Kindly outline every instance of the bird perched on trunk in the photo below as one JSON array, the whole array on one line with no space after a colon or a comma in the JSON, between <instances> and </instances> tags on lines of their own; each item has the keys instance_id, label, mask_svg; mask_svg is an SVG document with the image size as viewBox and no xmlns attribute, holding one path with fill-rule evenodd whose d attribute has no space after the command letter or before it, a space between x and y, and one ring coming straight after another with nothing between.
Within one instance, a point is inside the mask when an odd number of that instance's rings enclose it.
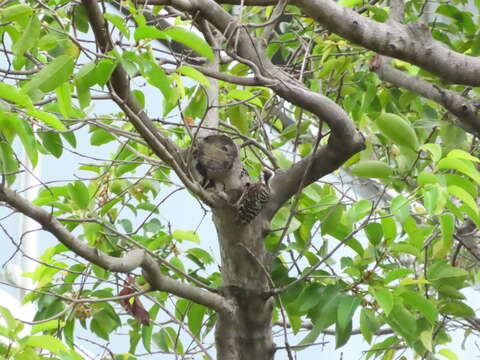
<instances>
[{"instance_id":1,"label":"bird perched on trunk","mask_svg":"<svg viewBox=\"0 0 480 360\"><path fill-rule=\"evenodd\" d=\"M243 224L248 224L258 215L270 198L271 192L269 183L272 173L268 171L263 171L263 181L252 184L247 184L246 188L237 203L238 212L237 217L238 221Z\"/></svg>"},{"instance_id":2,"label":"bird perched on trunk","mask_svg":"<svg viewBox=\"0 0 480 360\"><path fill-rule=\"evenodd\" d=\"M208 180L218 181L222 181L232 168L235 160L238 156L238 150L236 144L228 137L224 135L211 135L204 138L198 145L198 148L193 155L196 156L198 161L196 167L200 174Z\"/></svg>"}]
</instances>

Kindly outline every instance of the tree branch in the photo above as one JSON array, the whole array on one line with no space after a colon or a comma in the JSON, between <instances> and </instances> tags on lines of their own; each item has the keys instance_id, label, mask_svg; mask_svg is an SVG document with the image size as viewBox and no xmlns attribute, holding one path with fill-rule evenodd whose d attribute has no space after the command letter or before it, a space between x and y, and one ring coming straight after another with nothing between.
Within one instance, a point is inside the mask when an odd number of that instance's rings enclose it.
<instances>
[{"instance_id":1,"label":"tree branch","mask_svg":"<svg viewBox=\"0 0 480 360\"><path fill-rule=\"evenodd\" d=\"M261 41L255 38L232 16L213 0L192 1L184 0L149 0L149 4L168 4L182 10L200 14L220 31L228 41L227 45L230 52L237 54L236 59L251 67L257 79L261 81L262 85L270 87L276 93L288 101L313 113L328 124L336 138L343 141L355 140L356 130L353 123L344 110L328 97L310 90L271 63L270 59L265 55Z\"/></svg>"},{"instance_id":2,"label":"tree branch","mask_svg":"<svg viewBox=\"0 0 480 360\"><path fill-rule=\"evenodd\" d=\"M477 113L476 109L476 105L474 101L466 99L461 95L456 92L442 88L438 86L420 78L401 71L388 64L385 59L381 59L377 64L371 66L371 70L375 72L381 80L392 83L394 85L406 89L423 97L434 101L441 105L456 117L455 125L459 126L471 134L478 136L480 133L480 117Z\"/></svg>"},{"instance_id":3,"label":"tree branch","mask_svg":"<svg viewBox=\"0 0 480 360\"><path fill-rule=\"evenodd\" d=\"M446 108L451 113L456 117L455 125L462 127L466 131L476 135L480 134L480 116L477 115L475 103L466 99L456 92L444 89L427 81L399 70L390 65L390 57L376 55L370 63L370 70L373 71L384 81L390 82L396 86L406 89L421 96L434 101ZM402 23L404 18L404 4L403 0L392 0L390 4L391 10L389 22L393 21L398 23Z\"/></svg>"},{"instance_id":4,"label":"tree branch","mask_svg":"<svg viewBox=\"0 0 480 360\"><path fill-rule=\"evenodd\" d=\"M302 9L304 13L318 21L329 30L357 44L381 54L403 60L420 67L438 76L445 82L476 86L480 86L480 58L457 53L449 49L439 42L433 40L427 24L415 23L403 24L393 21L382 23L360 15L354 11L343 7L332 0L292 0L292 3Z\"/></svg>"},{"instance_id":5,"label":"tree branch","mask_svg":"<svg viewBox=\"0 0 480 360\"><path fill-rule=\"evenodd\" d=\"M141 108L130 90L129 78L122 65L118 64L111 76L109 83L109 88L113 99L128 117L130 121L160 159L172 167L185 185L189 189L202 199L206 203L210 205L215 202L213 196L205 191L196 183L190 180L187 174L187 167L183 160L180 150L170 139L162 135L151 121L148 116ZM103 14L96 0L81 0L85 8L97 42L103 54L113 49L113 45L107 30L107 25L104 19Z\"/></svg>"},{"instance_id":6,"label":"tree branch","mask_svg":"<svg viewBox=\"0 0 480 360\"><path fill-rule=\"evenodd\" d=\"M204 88L207 100L207 107L206 112L202 121L202 125L209 128L218 128L219 120L218 99L219 93L218 80L214 78L209 79L210 87ZM211 32L209 24L202 18L196 22L199 28L205 36L208 42L214 49L220 47L215 37ZM219 51L216 51L214 60L207 63L204 67L214 72L218 72L219 64L219 58L220 56ZM212 133L212 131L198 127L197 132L200 137L205 137Z\"/></svg>"},{"instance_id":7,"label":"tree branch","mask_svg":"<svg viewBox=\"0 0 480 360\"><path fill-rule=\"evenodd\" d=\"M260 82L291 103L311 112L327 123L332 131L328 145L324 146L316 153L304 159L291 167L276 174L272 181L273 196L266 208L267 216L272 216L279 207L290 197L297 192L300 185L307 186L321 177L335 170L354 154L364 148L363 138L356 129L353 123L344 110L328 97L310 90L271 63L270 59L265 55L261 41L252 37L242 25L219 5L212 0L193 1L181 0L168 0L170 5L182 10L197 14L198 13L216 27L228 41L227 50L233 57L251 67L256 77ZM158 0L154 3L164 3L164 0ZM305 173L306 177L304 181L300 181Z\"/></svg>"},{"instance_id":8,"label":"tree branch","mask_svg":"<svg viewBox=\"0 0 480 360\"><path fill-rule=\"evenodd\" d=\"M120 258L110 256L96 248L84 243L78 239L71 233L54 217L50 213L26 200L13 191L0 184L0 200L8 204L18 211L38 222L42 228L52 234L59 241L80 257L109 271L116 272L129 272L139 267L141 267L147 280L151 286L152 290L158 290L167 292L180 297L185 298L213 309L218 312L228 312L232 311L231 305L221 296L187 284L163 275L157 263L142 249L136 249L128 252L125 256Z\"/></svg>"},{"instance_id":9,"label":"tree branch","mask_svg":"<svg viewBox=\"0 0 480 360\"><path fill-rule=\"evenodd\" d=\"M458 53L449 49L439 42L433 39L427 25L419 23L402 24L395 22L381 23L361 15L352 9L346 8L331 0L290 0L289 4L296 6L303 10L303 13L317 20L329 30L357 44L381 54L403 60L420 67L438 76L445 82L476 86L480 86L480 58ZM276 5L280 0L216 0L217 4L241 4L247 6L265 6ZM150 4L163 4L167 0L149 0Z\"/></svg>"},{"instance_id":10,"label":"tree branch","mask_svg":"<svg viewBox=\"0 0 480 360\"><path fill-rule=\"evenodd\" d=\"M315 154L311 154L287 169L282 169L276 172L272 182L272 196L264 211L267 218L271 218L280 207L292 196L297 192L300 184L304 187L308 186L322 177L336 170L347 160L356 153L364 149L363 138L362 140L340 143L330 140L328 145L322 146ZM309 171L304 171L311 165Z\"/></svg>"}]
</instances>

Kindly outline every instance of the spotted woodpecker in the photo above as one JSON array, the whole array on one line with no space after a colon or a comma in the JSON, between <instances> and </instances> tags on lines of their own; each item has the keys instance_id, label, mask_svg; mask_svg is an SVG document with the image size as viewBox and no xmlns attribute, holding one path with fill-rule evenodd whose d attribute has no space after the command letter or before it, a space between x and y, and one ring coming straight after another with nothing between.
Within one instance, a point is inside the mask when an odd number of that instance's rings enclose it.
<instances>
[{"instance_id":1,"label":"spotted woodpecker","mask_svg":"<svg viewBox=\"0 0 480 360\"><path fill-rule=\"evenodd\" d=\"M238 221L243 224L248 224L258 215L270 198L271 193L269 183L272 173L263 170L263 180L264 181L252 184L247 184L244 192L238 201L237 204L238 211L237 216Z\"/></svg>"}]
</instances>

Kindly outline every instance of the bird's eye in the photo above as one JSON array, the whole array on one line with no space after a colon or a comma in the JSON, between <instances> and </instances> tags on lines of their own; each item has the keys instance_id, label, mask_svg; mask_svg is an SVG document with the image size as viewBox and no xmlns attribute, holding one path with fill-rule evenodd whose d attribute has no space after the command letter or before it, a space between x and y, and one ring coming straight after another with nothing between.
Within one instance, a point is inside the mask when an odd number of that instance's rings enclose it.
<instances>
[{"instance_id":1,"label":"bird's eye","mask_svg":"<svg viewBox=\"0 0 480 360\"><path fill-rule=\"evenodd\" d=\"M226 152L228 151L228 147L224 145L224 146L221 147L222 150Z\"/></svg>"}]
</instances>

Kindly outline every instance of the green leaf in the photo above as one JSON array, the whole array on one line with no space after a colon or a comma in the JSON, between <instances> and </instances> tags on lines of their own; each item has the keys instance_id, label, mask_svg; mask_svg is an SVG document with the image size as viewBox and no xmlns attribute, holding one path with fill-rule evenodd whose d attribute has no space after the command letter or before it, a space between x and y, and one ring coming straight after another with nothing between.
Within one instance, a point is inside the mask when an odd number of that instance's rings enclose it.
<instances>
[{"instance_id":1,"label":"green leaf","mask_svg":"<svg viewBox=\"0 0 480 360\"><path fill-rule=\"evenodd\" d=\"M198 304L192 304L192 305L189 310L187 315L188 317L188 326L190 330L195 337L199 339L201 338L200 336L203 323L203 319L206 312L206 307Z\"/></svg>"},{"instance_id":2,"label":"green leaf","mask_svg":"<svg viewBox=\"0 0 480 360\"><path fill-rule=\"evenodd\" d=\"M432 339L433 337L433 331L432 329L428 329L421 332L419 338L422 344L428 351L432 351L433 349Z\"/></svg>"},{"instance_id":3,"label":"green leaf","mask_svg":"<svg viewBox=\"0 0 480 360\"><path fill-rule=\"evenodd\" d=\"M480 174L471 161L455 158L445 158L439 161L437 168L440 170L447 169L453 169L458 171L468 176L478 184L476 185L480 185Z\"/></svg>"},{"instance_id":4,"label":"green leaf","mask_svg":"<svg viewBox=\"0 0 480 360\"><path fill-rule=\"evenodd\" d=\"M34 348L30 347L22 347L22 348L19 352L15 354L15 360L39 360L43 358L40 355Z\"/></svg>"},{"instance_id":5,"label":"green leaf","mask_svg":"<svg viewBox=\"0 0 480 360\"><path fill-rule=\"evenodd\" d=\"M141 108L144 109L145 107L145 96L143 92L137 89L133 89L132 92L132 93L135 97Z\"/></svg>"},{"instance_id":6,"label":"green leaf","mask_svg":"<svg viewBox=\"0 0 480 360\"><path fill-rule=\"evenodd\" d=\"M27 115L29 115L39 120L40 120L46 124L50 127L57 130L63 131L67 130L67 128L58 118L58 117L51 113L46 112L41 110L33 109L32 109L27 112Z\"/></svg>"},{"instance_id":7,"label":"green leaf","mask_svg":"<svg viewBox=\"0 0 480 360\"><path fill-rule=\"evenodd\" d=\"M49 64L47 65L40 71L23 87L22 91L26 93L39 89L43 92L46 93L53 90L68 80L73 72L74 62L70 56L66 55L61 55L55 59Z\"/></svg>"},{"instance_id":8,"label":"green leaf","mask_svg":"<svg viewBox=\"0 0 480 360\"><path fill-rule=\"evenodd\" d=\"M103 129L95 129L90 139L90 144L94 146L98 146L106 144L116 139L115 138L110 132L108 132ZM137 165L135 164L127 164L130 165ZM119 173L115 175L119 176Z\"/></svg>"},{"instance_id":9,"label":"green leaf","mask_svg":"<svg viewBox=\"0 0 480 360\"><path fill-rule=\"evenodd\" d=\"M437 184L439 184L439 180L438 176L429 172L420 172L417 177L417 181L418 185Z\"/></svg>"},{"instance_id":10,"label":"green leaf","mask_svg":"<svg viewBox=\"0 0 480 360\"><path fill-rule=\"evenodd\" d=\"M423 203L427 212L431 215L439 215L443 210L446 204L448 195L447 194L444 187L437 184L433 185L429 185L425 186L422 190L423 198Z\"/></svg>"},{"instance_id":11,"label":"green leaf","mask_svg":"<svg viewBox=\"0 0 480 360\"><path fill-rule=\"evenodd\" d=\"M337 326L335 330L336 349L341 347L347 343L352 333L352 321L349 321L347 325L344 327Z\"/></svg>"},{"instance_id":12,"label":"green leaf","mask_svg":"<svg viewBox=\"0 0 480 360\"><path fill-rule=\"evenodd\" d=\"M248 91L244 90L236 89L232 89L234 90L229 91L227 95L230 98L243 101L247 101L257 106L262 107L263 107L263 105L261 101L255 95Z\"/></svg>"},{"instance_id":13,"label":"green leaf","mask_svg":"<svg viewBox=\"0 0 480 360\"><path fill-rule=\"evenodd\" d=\"M433 325L436 321L438 316L438 312L435 306L427 299L417 292L410 291L406 290L400 294L403 299L405 304L409 305L414 308L421 312L429 322Z\"/></svg>"},{"instance_id":14,"label":"green leaf","mask_svg":"<svg viewBox=\"0 0 480 360\"><path fill-rule=\"evenodd\" d=\"M68 83L63 83L63 84L56 88L57 101L59 106L60 111L64 117L64 118L68 119L70 118L72 113L73 113L72 102L72 96L71 85Z\"/></svg>"},{"instance_id":15,"label":"green leaf","mask_svg":"<svg viewBox=\"0 0 480 360\"><path fill-rule=\"evenodd\" d=\"M169 27L163 31L172 39L183 44L192 49L199 54L205 57L211 61L213 61L215 57L213 51L208 43L200 37L192 32L180 27Z\"/></svg>"},{"instance_id":16,"label":"green leaf","mask_svg":"<svg viewBox=\"0 0 480 360\"><path fill-rule=\"evenodd\" d=\"M466 191L462 188L459 187L455 185L452 185L447 187L448 193L456 197L473 210L474 210L477 215L479 214L479 210L476 202L474 198Z\"/></svg>"},{"instance_id":17,"label":"green leaf","mask_svg":"<svg viewBox=\"0 0 480 360\"><path fill-rule=\"evenodd\" d=\"M15 116L9 116L10 122L14 128L20 139L31 162L34 168L37 164L38 160L38 155L35 138L32 130L26 120L19 118Z\"/></svg>"},{"instance_id":18,"label":"green leaf","mask_svg":"<svg viewBox=\"0 0 480 360\"><path fill-rule=\"evenodd\" d=\"M459 27L463 30L469 35L474 35L476 31L477 27L472 19L472 13L465 11L460 11L457 7L447 4L442 4L437 8L436 12L442 15L447 16L453 19Z\"/></svg>"},{"instance_id":19,"label":"green leaf","mask_svg":"<svg viewBox=\"0 0 480 360\"><path fill-rule=\"evenodd\" d=\"M445 348L438 350L438 353L449 360L459 360L459 359L455 353L452 350Z\"/></svg>"},{"instance_id":20,"label":"green leaf","mask_svg":"<svg viewBox=\"0 0 480 360\"><path fill-rule=\"evenodd\" d=\"M184 111L184 117L197 118L202 119L204 115L207 108L207 100L204 89L202 87L198 86L191 98L190 102L187 106Z\"/></svg>"},{"instance_id":21,"label":"green leaf","mask_svg":"<svg viewBox=\"0 0 480 360\"><path fill-rule=\"evenodd\" d=\"M54 354L59 355L64 352L69 353L68 348L59 339L49 335L39 335L35 336L30 336L22 340L22 345L27 346L48 350L50 352Z\"/></svg>"},{"instance_id":22,"label":"green leaf","mask_svg":"<svg viewBox=\"0 0 480 360\"><path fill-rule=\"evenodd\" d=\"M16 321L15 319L9 310L5 307L0 305L0 315L4 320L8 328L8 329L13 330L16 328Z\"/></svg>"},{"instance_id":23,"label":"green leaf","mask_svg":"<svg viewBox=\"0 0 480 360\"><path fill-rule=\"evenodd\" d=\"M409 216L410 208L409 200L402 195L397 195L391 202L391 210L399 222L403 224Z\"/></svg>"},{"instance_id":24,"label":"green leaf","mask_svg":"<svg viewBox=\"0 0 480 360\"><path fill-rule=\"evenodd\" d=\"M93 318L90 323L90 330L107 341L114 330L121 326L121 322L120 319L113 309L109 304L104 303L99 306L100 310L98 310L93 314ZM97 276L102 274L98 273ZM108 294L104 295L108 297Z\"/></svg>"},{"instance_id":25,"label":"green leaf","mask_svg":"<svg viewBox=\"0 0 480 360\"><path fill-rule=\"evenodd\" d=\"M471 161L479 163L480 161L480 159L460 149L455 149L451 151L450 151L446 158L451 158L462 159Z\"/></svg>"},{"instance_id":26,"label":"green leaf","mask_svg":"<svg viewBox=\"0 0 480 360\"><path fill-rule=\"evenodd\" d=\"M25 108L33 108L33 104L29 96L18 91L17 88L9 84L0 81L0 98L17 104Z\"/></svg>"},{"instance_id":27,"label":"green leaf","mask_svg":"<svg viewBox=\"0 0 480 360\"><path fill-rule=\"evenodd\" d=\"M33 9L29 6L21 4L10 6L8 7L4 6L4 7L0 9L0 20L2 23L6 23L12 21L18 20L18 19L26 17L32 14L33 13Z\"/></svg>"},{"instance_id":28,"label":"green leaf","mask_svg":"<svg viewBox=\"0 0 480 360\"><path fill-rule=\"evenodd\" d=\"M62 133L61 135L69 144L71 146L75 149L77 144L75 134L72 132L68 132L70 133Z\"/></svg>"},{"instance_id":29,"label":"green leaf","mask_svg":"<svg viewBox=\"0 0 480 360\"><path fill-rule=\"evenodd\" d=\"M356 309L360 303L360 298L351 296L343 296L340 300L337 310L337 325L342 330L347 328L347 325L351 324L354 313Z\"/></svg>"},{"instance_id":30,"label":"green leaf","mask_svg":"<svg viewBox=\"0 0 480 360\"><path fill-rule=\"evenodd\" d=\"M383 134L395 143L402 146L405 146L415 151L418 149L419 145L418 139L416 134L410 122L404 119L397 114L389 113L382 113L377 119L376 124Z\"/></svg>"},{"instance_id":31,"label":"green leaf","mask_svg":"<svg viewBox=\"0 0 480 360\"><path fill-rule=\"evenodd\" d=\"M134 38L137 43L141 40L146 39L168 39L168 37L165 33L164 31L158 29L153 26L150 26L142 25L137 27L134 34Z\"/></svg>"},{"instance_id":32,"label":"green leaf","mask_svg":"<svg viewBox=\"0 0 480 360\"><path fill-rule=\"evenodd\" d=\"M206 87L210 87L210 83L206 77L200 72L194 68L189 66L182 66L178 68L177 67L176 71L181 74L189 77Z\"/></svg>"},{"instance_id":33,"label":"green leaf","mask_svg":"<svg viewBox=\"0 0 480 360\"><path fill-rule=\"evenodd\" d=\"M40 22L36 15L31 16L28 24L26 28L23 32L19 40L14 44L13 48L15 55L23 55L27 51L34 47L38 41L40 32Z\"/></svg>"},{"instance_id":34,"label":"green leaf","mask_svg":"<svg viewBox=\"0 0 480 360\"><path fill-rule=\"evenodd\" d=\"M450 173L442 175L446 181L448 186L453 185L459 186L469 193L474 198L478 197L478 192L477 187L473 182L461 175Z\"/></svg>"},{"instance_id":35,"label":"green leaf","mask_svg":"<svg viewBox=\"0 0 480 360\"><path fill-rule=\"evenodd\" d=\"M338 302L339 298L341 295L335 287L330 285L325 288L325 290L320 298L319 305L318 303L319 310L316 314L315 319L313 319L314 326L312 330L300 341L299 345L308 345L314 343L323 330L335 322L336 318Z\"/></svg>"},{"instance_id":36,"label":"green leaf","mask_svg":"<svg viewBox=\"0 0 480 360\"><path fill-rule=\"evenodd\" d=\"M362 177L373 178L388 178L392 176L394 170L387 164L381 161L373 160L365 160L367 161L362 161L354 165L350 168L350 172L354 175Z\"/></svg>"},{"instance_id":37,"label":"green leaf","mask_svg":"<svg viewBox=\"0 0 480 360\"><path fill-rule=\"evenodd\" d=\"M352 205L349 211L349 214L352 214L354 218L353 219L354 222L357 222L361 220L365 217L371 212L372 208L372 202L368 200L359 200Z\"/></svg>"},{"instance_id":38,"label":"green leaf","mask_svg":"<svg viewBox=\"0 0 480 360\"><path fill-rule=\"evenodd\" d=\"M151 352L151 342L154 325L152 322L155 321L155 320L160 309L159 305L158 304L154 304L150 310L149 313L149 318L152 320L149 325L146 325L142 326L142 342L145 348L148 352Z\"/></svg>"},{"instance_id":39,"label":"green leaf","mask_svg":"<svg viewBox=\"0 0 480 360\"><path fill-rule=\"evenodd\" d=\"M104 87L110 78L116 67L118 63L118 61L110 59L103 59L96 65L94 75L95 73L96 83L102 87Z\"/></svg>"},{"instance_id":40,"label":"green leaf","mask_svg":"<svg viewBox=\"0 0 480 360\"><path fill-rule=\"evenodd\" d=\"M393 296L389 290L385 288L379 288L377 289L371 289L370 291L380 306L384 311L387 316L389 315L393 308L394 303L394 299Z\"/></svg>"},{"instance_id":41,"label":"green leaf","mask_svg":"<svg viewBox=\"0 0 480 360\"><path fill-rule=\"evenodd\" d=\"M379 244L383 236L383 229L381 224L372 222L367 225L364 230L370 243L375 246Z\"/></svg>"},{"instance_id":42,"label":"green leaf","mask_svg":"<svg viewBox=\"0 0 480 360\"><path fill-rule=\"evenodd\" d=\"M184 241L190 241L196 243L200 243L200 239L198 235L193 231L175 230L172 235L173 235L173 238L181 242Z\"/></svg>"},{"instance_id":43,"label":"green leaf","mask_svg":"<svg viewBox=\"0 0 480 360\"><path fill-rule=\"evenodd\" d=\"M174 329L170 327L162 327L158 332L153 335L153 339L155 343L162 351L169 352L173 351L178 354L182 354L183 350L181 342L180 342L176 333ZM176 343L176 348L174 347Z\"/></svg>"},{"instance_id":44,"label":"green leaf","mask_svg":"<svg viewBox=\"0 0 480 360\"><path fill-rule=\"evenodd\" d=\"M0 169L2 173L12 173L18 171L19 167L18 163L14 155L11 145L4 141L0 141L0 165L1 165ZM16 177L15 174L6 175L6 179L9 186L14 182Z\"/></svg>"},{"instance_id":45,"label":"green leaf","mask_svg":"<svg viewBox=\"0 0 480 360\"><path fill-rule=\"evenodd\" d=\"M128 39L130 38L130 32L126 23L125 22L125 18L119 15L110 13L106 13L103 17L119 29L122 34Z\"/></svg>"},{"instance_id":46,"label":"green leaf","mask_svg":"<svg viewBox=\"0 0 480 360\"><path fill-rule=\"evenodd\" d=\"M349 247L355 251L358 255L363 256L364 251L362 245L358 240L353 237L351 237L351 238L346 241L345 240L345 245L349 246Z\"/></svg>"},{"instance_id":47,"label":"green leaf","mask_svg":"<svg viewBox=\"0 0 480 360\"><path fill-rule=\"evenodd\" d=\"M76 181L72 184L68 184L68 192L71 198L77 206L78 208L83 209L87 209L90 202L90 196L88 190L84 183L80 181Z\"/></svg>"},{"instance_id":48,"label":"green leaf","mask_svg":"<svg viewBox=\"0 0 480 360\"><path fill-rule=\"evenodd\" d=\"M76 29L84 33L88 33L89 27L88 16L85 7L82 5L77 5L76 7L75 5L74 16L74 21Z\"/></svg>"},{"instance_id":49,"label":"green leaf","mask_svg":"<svg viewBox=\"0 0 480 360\"><path fill-rule=\"evenodd\" d=\"M78 84L82 84L84 86L88 87L92 86L97 83L96 72L96 63L92 61L87 63L82 66L75 76L75 82L78 86Z\"/></svg>"},{"instance_id":50,"label":"green leaf","mask_svg":"<svg viewBox=\"0 0 480 360\"><path fill-rule=\"evenodd\" d=\"M169 102L173 94L171 87L170 82L162 68L156 64L153 64L150 70L146 75L149 83L154 86L158 88L162 93L166 101Z\"/></svg>"},{"instance_id":51,"label":"green leaf","mask_svg":"<svg viewBox=\"0 0 480 360\"><path fill-rule=\"evenodd\" d=\"M414 316L402 305L396 304L392 309L391 313L387 316L387 321L394 330L405 338L409 343L410 347L417 338L417 329L416 320Z\"/></svg>"},{"instance_id":52,"label":"green leaf","mask_svg":"<svg viewBox=\"0 0 480 360\"><path fill-rule=\"evenodd\" d=\"M56 329L60 328L64 328L62 327L66 325L64 321L55 320L51 320L44 323L34 324L32 327L31 334L33 335L37 333Z\"/></svg>"},{"instance_id":53,"label":"green leaf","mask_svg":"<svg viewBox=\"0 0 480 360\"><path fill-rule=\"evenodd\" d=\"M289 306L291 309L289 312L296 314L300 314L305 313L319 304L322 295L324 291L324 287L317 283L315 283L310 285L305 288L294 302Z\"/></svg>"},{"instance_id":54,"label":"green leaf","mask_svg":"<svg viewBox=\"0 0 480 360\"><path fill-rule=\"evenodd\" d=\"M381 223L385 240L394 240L397 236L397 232L396 223L392 217L383 216L381 220Z\"/></svg>"},{"instance_id":55,"label":"green leaf","mask_svg":"<svg viewBox=\"0 0 480 360\"><path fill-rule=\"evenodd\" d=\"M415 273L412 271L414 270L403 268L398 268L400 269L395 269L387 273L384 279L384 284L386 285L395 280L406 277L407 275Z\"/></svg>"},{"instance_id":56,"label":"green leaf","mask_svg":"<svg viewBox=\"0 0 480 360\"><path fill-rule=\"evenodd\" d=\"M455 7L456 6L445 4L441 4L436 10L437 13L446 16L450 17L455 20L455 19L460 20L461 18L460 13L461 11Z\"/></svg>"},{"instance_id":57,"label":"green leaf","mask_svg":"<svg viewBox=\"0 0 480 360\"><path fill-rule=\"evenodd\" d=\"M362 3L362 0L339 0L338 3L339 4L345 7L352 7L354 6Z\"/></svg>"},{"instance_id":58,"label":"green leaf","mask_svg":"<svg viewBox=\"0 0 480 360\"><path fill-rule=\"evenodd\" d=\"M373 355L376 358L380 355L384 353L386 349L390 349L394 348L395 344L397 344L401 341L399 339L396 335L392 335L386 339L371 346L370 350L367 356L366 355L366 360L369 360ZM387 356L390 353L386 353ZM390 355L390 360L391 360L391 356ZM403 360L405 359L400 359Z\"/></svg>"},{"instance_id":59,"label":"green leaf","mask_svg":"<svg viewBox=\"0 0 480 360\"><path fill-rule=\"evenodd\" d=\"M191 248L187 250L187 251L189 258L200 266L203 267L206 265L214 263L214 260L211 254L207 251L203 249L199 248Z\"/></svg>"},{"instance_id":60,"label":"green leaf","mask_svg":"<svg viewBox=\"0 0 480 360\"><path fill-rule=\"evenodd\" d=\"M461 299L459 300L465 299L465 296L458 290L453 286L449 285L441 285L437 290L442 297L446 297L456 299Z\"/></svg>"},{"instance_id":61,"label":"green leaf","mask_svg":"<svg viewBox=\"0 0 480 360\"><path fill-rule=\"evenodd\" d=\"M434 162L438 162L441 158L442 154L442 150L440 144L428 143L427 144L423 144L419 149L429 151L432 155L432 159Z\"/></svg>"},{"instance_id":62,"label":"green leaf","mask_svg":"<svg viewBox=\"0 0 480 360\"><path fill-rule=\"evenodd\" d=\"M272 220L272 228L276 229L285 227L287 223L289 216L290 212L289 211L286 207L283 207L278 211L277 212ZM288 234L292 233L298 229L301 225L300 221L294 217L293 217L290 222L289 226L286 232L286 234Z\"/></svg>"},{"instance_id":63,"label":"green leaf","mask_svg":"<svg viewBox=\"0 0 480 360\"><path fill-rule=\"evenodd\" d=\"M373 12L373 19L379 22L383 22L387 21L389 16L387 11L383 8L373 5L366 5L366 7L372 14Z\"/></svg>"},{"instance_id":64,"label":"green leaf","mask_svg":"<svg viewBox=\"0 0 480 360\"><path fill-rule=\"evenodd\" d=\"M248 133L250 124L250 120L247 111L246 113L245 105L241 104L240 105L228 107L226 110L231 124L237 128L241 133L246 134Z\"/></svg>"},{"instance_id":65,"label":"green leaf","mask_svg":"<svg viewBox=\"0 0 480 360\"><path fill-rule=\"evenodd\" d=\"M89 106L91 101L90 90L89 86L86 85L82 83L77 83L76 85L77 95L79 102L81 108L83 109Z\"/></svg>"},{"instance_id":66,"label":"green leaf","mask_svg":"<svg viewBox=\"0 0 480 360\"><path fill-rule=\"evenodd\" d=\"M452 244L452 240L453 234L455 230L455 218L452 214L448 213L440 216L440 222L443 241L446 246L450 246Z\"/></svg>"},{"instance_id":67,"label":"green leaf","mask_svg":"<svg viewBox=\"0 0 480 360\"><path fill-rule=\"evenodd\" d=\"M468 276L468 272L466 270L456 267L454 267L447 263L443 261L439 261L432 264L428 269L428 277L427 277L430 281L445 280L448 278L455 278L455 282L458 283L460 282Z\"/></svg>"},{"instance_id":68,"label":"green leaf","mask_svg":"<svg viewBox=\"0 0 480 360\"><path fill-rule=\"evenodd\" d=\"M58 133L51 131L47 131L49 132L40 132L39 135L42 140L43 145L51 154L57 158L59 159L63 152L63 147L62 140Z\"/></svg>"},{"instance_id":69,"label":"green leaf","mask_svg":"<svg viewBox=\"0 0 480 360\"><path fill-rule=\"evenodd\" d=\"M360 330L365 340L370 344L374 333L377 331L380 325L376 319L374 313L371 309L367 308L362 308L360 315Z\"/></svg>"},{"instance_id":70,"label":"green leaf","mask_svg":"<svg viewBox=\"0 0 480 360\"><path fill-rule=\"evenodd\" d=\"M406 242L398 242L400 243L393 244L391 248L392 253L410 254L416 257L420 257L421 253L417 247L413 245Z\"/></svg>"},{"instance_id":71,"label":"green leaf","mask_svg":"<svg viewBox=\"0 0 480 360\"><path fill-rule=\"evenodd\" d=\"M13 142L16 135L17 135L16 130L14 125L14 121L15 117L9 114L6 114L0 111L0 134L4 136L6 141L11 143Z\"/></svg>"},{"instance_id":72,"label":"green leaf","mask_svg":"<svg viewBox=\"0 0 480 360\"><path fill-rule=\"evenodd\" d=\"M456 300L450 300L446 303L441 305L439 311L440 309L440 313L447 315L451 315L457 317L461 317L466 318L475 317L475 311L470 307L464 303Z\"/></svg>"}]
</instances>

